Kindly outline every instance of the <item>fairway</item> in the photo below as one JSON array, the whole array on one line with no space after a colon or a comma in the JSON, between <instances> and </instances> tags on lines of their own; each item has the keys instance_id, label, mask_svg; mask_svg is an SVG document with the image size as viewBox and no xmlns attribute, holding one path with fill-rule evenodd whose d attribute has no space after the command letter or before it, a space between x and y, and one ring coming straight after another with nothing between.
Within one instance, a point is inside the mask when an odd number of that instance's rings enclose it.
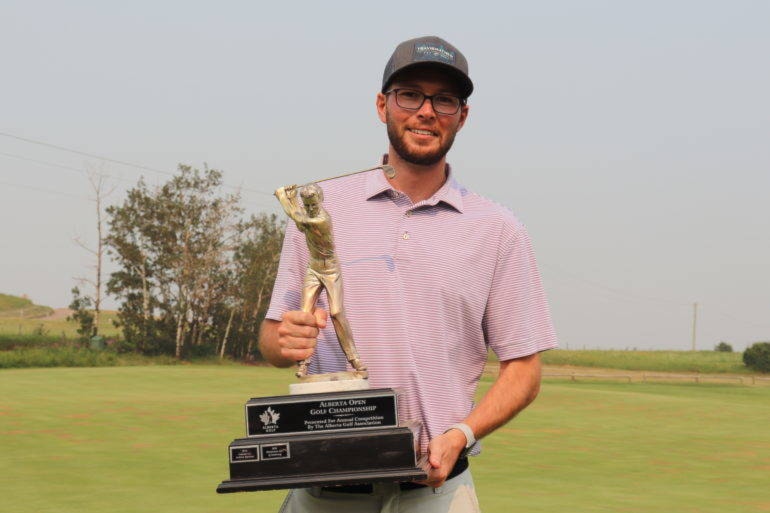
<instances>
[{"instance_id":1,"label":"fairway","mask_svg":"<svg viewBox=\"0 0 770 513\"><path fill-rule=\"evenodd\" d=\"M215 486L227 476L226 445L244 432L242 406L248 397L286 393L292 371L244 366L190 366L0 370L0 459L2 511L12 513L79 512L277 512L284 491L216 495ZM770 508L767 478L770 473L770 388L735 385L589 383L545 382L539 399L517 419L485 440L484 455L471 460L483 512L767 512Z\"/></svg>"}]
</instances>

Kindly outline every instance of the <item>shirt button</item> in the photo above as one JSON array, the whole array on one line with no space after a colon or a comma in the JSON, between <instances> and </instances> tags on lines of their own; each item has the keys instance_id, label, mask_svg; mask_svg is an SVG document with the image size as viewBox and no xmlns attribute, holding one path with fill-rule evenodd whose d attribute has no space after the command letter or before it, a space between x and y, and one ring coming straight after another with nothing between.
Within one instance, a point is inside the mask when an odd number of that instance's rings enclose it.
<instances>
[{"instance_id":1,"label":"shirt button","mask_svg":"<svg viewBox=\"0 0 770 513\"><path fill-rule=\"evenodd\" d=\"M410 234L408 232L404 232L402 235L402 237L404 240L408 240L410 238Z\"/></svg>"}]
</instances>

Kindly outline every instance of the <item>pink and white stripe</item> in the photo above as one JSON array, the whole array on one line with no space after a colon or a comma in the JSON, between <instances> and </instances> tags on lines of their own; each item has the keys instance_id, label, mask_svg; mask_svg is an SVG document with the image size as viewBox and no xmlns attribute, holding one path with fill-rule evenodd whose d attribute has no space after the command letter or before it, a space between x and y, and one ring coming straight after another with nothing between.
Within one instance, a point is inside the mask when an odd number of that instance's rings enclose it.
<instances>
[{"instance_id":1,"label":"pink and white stripe","mask_svg":"<svg viewBox=\"0 0 770 513\"><path fill-rule=\"evenodd\" d=\"M464 189L451 177L431 199L415 204L405 195L393 190L380 170L324 182L324 205L333 219L336 248L343 268L344 304L362 361L369 367L371 387L399 387L406 393L400 406L405 418L422 421L421 449L425 451L428 441L468 415L473 407L474 392L491 348L501 360L515 359L558 346L527 231L508 209ZM308 258L304 236L289 222L272 301L267 317L278 321L285 311L298 309L302 282ZM330 324L321 334L310 367L310 373L333 372L346 369L346 361ZM319 304L325 308L325 294Z\"/></svg>"}]
</instances>

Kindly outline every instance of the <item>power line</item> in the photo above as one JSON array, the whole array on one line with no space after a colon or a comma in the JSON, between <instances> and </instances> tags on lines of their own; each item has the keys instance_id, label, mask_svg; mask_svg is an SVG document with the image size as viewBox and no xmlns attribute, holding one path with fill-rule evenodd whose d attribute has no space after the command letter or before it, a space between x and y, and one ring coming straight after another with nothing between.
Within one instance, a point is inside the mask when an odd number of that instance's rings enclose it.
<instances>
[{"instance_id":1,"label":"power line","mask_svg":"<svg viewBox=\"0 0 770 513\"><path fill-rule=\"evenodd\" d=\"M108 162L125 166L144 170L169 176L175 176L174 173L141 164L133 163L87 152L50 143L0 131L0 136L14 139L28 143L50 148ZM227 184L222 184L226 187L239 191L245 191L268 196L273 196L273 194L265 191L243 187L234 186Z\"/></svg>"},{"instance_id":2,"label":"power line","mask_svg":"<svg viewBox=\"0 0 770 513\"><path fill-rule=\"evenodd\" d=\"M22 184L13 183L2 181L0 181L0 185L26 189L32 190L38 192L42 192L55 195L66 197L74 198L79 200L90 199L85 197L67 193L59 191L52 190L39 187Z\"/></svg>"},{"instance_id":3,"label":"power line","mask_svg":"<svg viewBox=\"0 0 770 513\"><path fill-rule=\"evenodd\" d=\"M557 271L568 278L591 286L622 297L628 300L652 302L680 306L690 306L690 303L684 303L677 301L652 297L648 297L630 293L623 290L607 286L606 285L583 278L558 267L539 263L540 266L546 269Z\"/></svg>"},{"instance_id":4,"label":"power line","mask_svg":"<svg viewBox=\"0 0 770 513\"><path fill-rule=\"evenodd\" d=\"M589 285L601 291L607 292L626 301L643 301L665 305L665 304L681 307L692 307L692 303L687 304L665 299L641 296L637 295L577 276L558 267L547 265L540 263L541 267L561 273L569 279ZM698 316L699 324L708 319L708 315L714 315L729 319L745 328L754 328L767 329L769 324L760 324L740 319L723 311L711 308L706 305L705 310L702 302L697 302L697 307L702 311L695 314Z\"/></svg>"},{"instance_id":5,"label":"power line","mask_svg":"<svg viewBox=\"0 0 770 513\"><path fill-rule=\"evenodd\" d=\"M57 163L35 159L23 156L0 151L0 155L7 157L30 162L47 166L69 170L83 174L88 175L88 171L83 169ZM118 176L106 174L102 174L104 177L122 181L133 182L133 180Z\"/></svg>"},{"instance_id":6,"label":"power line","mask_svg":"<svg viewBox=\"0 0 770 513\"><path fill-rule=\"evenodd\" d=\"M20 155L0 151L0 155L11 158L51 167L63 169L79 173L80 174L88 175L87 171L83 169L70 166L63 164L47 161L31 158ZM49 193L72 198L83 199L82 197L48 189L38 188L28 185L21 184L5 183L6 185ZM105 174L103 174L105 177L130 183L134 183L134 180L120 176Z\"/></svg>"},{"instance_id":7,"label":"power line","mask_svg":"<svg viewBox=\"0 0 770 513\"><path fill-rule=\"evenodd\" d=\"M3 132L0 132L0 136L2 136L38 145L93 158L113 163L145 170L166 175L173 176L172 172L161 170L140 164L137 164L98 155L41 141L15 135Z\"/></svg>"},{"instance_id":8,"label":"power line","mask_svg":"<svg viewBox=\"0 0 770 513\"><path fill-rule=\"evenodd\" d=\"M735 322L739 324L744 327L758 328L767 330L770 326L770 323L760 324L753 322L748 322L745 320L739 319L732 315L722 311L717 310L713 312L717 315ZM707 314L709 309L706 309Z\"/></svg>"}]
</instances>

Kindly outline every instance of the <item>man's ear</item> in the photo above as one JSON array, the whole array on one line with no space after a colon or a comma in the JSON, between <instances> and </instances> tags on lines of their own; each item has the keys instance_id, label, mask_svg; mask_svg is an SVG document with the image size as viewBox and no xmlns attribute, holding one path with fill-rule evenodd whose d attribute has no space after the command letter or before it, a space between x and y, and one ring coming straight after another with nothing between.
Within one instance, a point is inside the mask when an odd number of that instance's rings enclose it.
<instances>
[{"instance_id":1,"label":"man's ear","mask_svg":"<svg viewBox=\"0 0 770 513\"><path fill-rule=\"evenodd\" d=\"M387 96L380 92L376 95L376 106L379 118L384 123L386 123L387 101Z\"/></svg>"},{"instance_id":2,"label":"man's ear","mask_svg":"<svg viewBox=\"0 0 770 513\"><path fill-rule=\"evenodd\" d=\"M469 111L469 106L466 104L461 107L459 124L458 125L458 131L463 127L466 121Z\"/></svg>"}]
</instances>

